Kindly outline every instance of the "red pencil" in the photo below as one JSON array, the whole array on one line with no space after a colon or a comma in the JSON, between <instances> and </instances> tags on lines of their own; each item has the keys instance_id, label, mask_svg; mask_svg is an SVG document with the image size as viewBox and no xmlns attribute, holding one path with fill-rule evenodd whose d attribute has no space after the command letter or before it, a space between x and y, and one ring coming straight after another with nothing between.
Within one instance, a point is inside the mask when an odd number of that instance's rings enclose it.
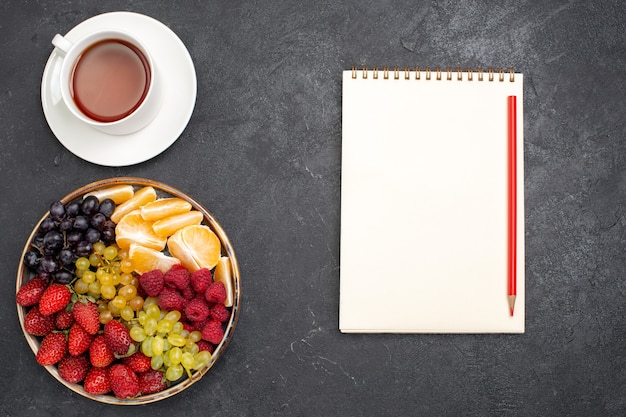
<instances>
[{"instance_id":1,"label":"red pencil","mask_svg":"<svg viewBox=\"0 0 626 417\"><path fill-rule=\"evenodd\" d=\"M516 100L516 96L508 96L508 300L510 311L510 315L513 316L516 297L516 287L517 251L516 247L517 239L517 191L516 193L517 183L516 173L517 169L517 145Z\"/></svg>"}]
</instances>

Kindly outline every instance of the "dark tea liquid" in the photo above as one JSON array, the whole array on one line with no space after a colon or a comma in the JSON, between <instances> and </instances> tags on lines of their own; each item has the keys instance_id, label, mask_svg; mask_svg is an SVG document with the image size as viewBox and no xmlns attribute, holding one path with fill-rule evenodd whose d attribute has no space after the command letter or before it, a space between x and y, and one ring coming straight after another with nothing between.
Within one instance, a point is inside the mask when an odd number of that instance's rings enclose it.
<instances>
[{"instance_id":1,"label":"dark tea liquid","mask_svg":"<svg viewBox=\"0 0 626 417\"><path fill-rule=\"evenodd\" d=\"M77 60L72 74L70 87L73 98L77 106L87 117L100 122L111 122L119 120L129 115L139 107L147 95L151 75L147 59L137 47L122 40L112 39L96 43L85 50Z\"/></svg>"}]
</instances>

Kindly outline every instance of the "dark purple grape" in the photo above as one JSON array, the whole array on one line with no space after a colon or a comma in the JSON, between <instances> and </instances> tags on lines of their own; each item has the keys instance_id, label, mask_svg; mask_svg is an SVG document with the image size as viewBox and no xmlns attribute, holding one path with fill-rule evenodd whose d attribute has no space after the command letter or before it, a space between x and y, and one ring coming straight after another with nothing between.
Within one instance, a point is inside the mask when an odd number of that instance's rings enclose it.
<instances>
[{"instance_id":1,"label":"dark purple grape","mask_svg":"<svg viewBox=\"0 0 626 417\"><path fill-rule=\"evenodd\" d=\"M65 207L60 201L56 201L51 204L49 211L50 213L50 217L54 220L58 221L64 218L66 213Z\"/></svg>"},{"instance_id":2,"label":"dark purple grape","mask_svg":"<svg viewBox=\"0 0 626 417\"><path fill-rule=\"evenodd\" d=\"M56 271L53 275L53 280L58 283L63 284L67 284L71 282L73 278L73 274L68 271L64 270Z\"/></svg>"},{"instance_id":3,"label":"dark purple grape","mask_svg":"<svg viewBox=\"0 0 626 417\"><path fill-rule=\"evenodd\" d=\"M73 231L69 231L66 235L66 241L69 245L74 246L83 240L83 233L77 230L71 230Z\"/></svg>"},{"instance_id":4,"label":"dark purple grape","mask_svg":"<svg viewBox=\"0 0 626 417\"><path fill-rule=\"evenodd\" d=\"M75 248L75 253L77 257L89 256L93 250L93 244L85 240L84 240L80 242L79 241Z\"/></svg>"},{"instance_id":5,"label":"dark purple grape","mask_svg":"<svg viewBox=\"0 0 626 417\"><path fill-rule=\"evenodd\" d=\"M98 242L100 239L100 235L101 235L99 231L93 228L89 228L85 233L84 237L86 241L87 241L93 244L94 243Z\"/></svg>"},{"instance_id":6,"label":"dark purple grape","mask_svg":"<svg viewBox=\"0 0 626 417\"><path fill-rule=\"evenodd\" d=\"M28 267L34 270L36 270L38 266L39 262L40 255L37 251L33 250L29 250L24 256L24 264Z\"/></svg>"},{"instance_id":7,"label":"dark purple grape","mask_svg":"<svg viewBox=\"0 0 626 417\"><path fill-rule=\"evenodd\" d=\"M45 233L38 233L38 234L34 236L32 244L32 246L39 248L41 248L43 245L43 238L45 235Z\"/></svg>"},{"instance_id":8,"label":"dark purple grape","mask_svg":"<svg viewBox=\"0 0 626 417\"><path fill-rule=\"evenodd\" d=\"M101 213L96 213L91 217L90 222L91 226L92 226L98 230L102 230L103 226L107 219L105 215Z\"/></svg>"},{"instance_id":9,"label":"dark purple grape","mask_svg":"<svg viewBox=\"0 0 626 417\"><path fill-rule=\"evenodd\" d=\"M80 215L76 217L74 221L73 228L80 231L86 231L89 227L89 222L87 218L87 217Z\"/></svg>"},{"instance_id":10,"label":"dark purple grape","mask_svg":"<svg viewBox=\"0 0 626 417\"><path fill-rule=\"evenodd\" d=\"M99 212L106 216L108 218L110 218L114 211L116 207L116 205L112 199L104 199L100 204L99 208Z\"/></svg>"},{"instance_id":11,"label":"dark purple grape","mask_svg":"<svg viewBox=\"0 0 626 417\"><path fill-rule=\"evenodd\" d=\"M50 254L58 253L63 247L64 243L64 239L62 234L59 231L53 230L45 234L43 239L43 243L44 251Z\"/></svg>"},{"instance_id":12,"label":"dark purple grape","mask_svg":"<svg viewBox=\"0 0 626 417\"><path fill-rule=\"evenodd\" d=\"M39 264L39 271L47 272L48 273L52 273L58 270L59 268L59 264L55 257L51 256L48 255L41 258Z\"/></svg>"},{"instance_id":13,"label":"dark purple grape","mask_svg":"<svg viewBox=\"0 0 626 417\"><path fill-rule=\"evenodd\" d=\"M115 241L115 229L113 228L104 228L102 231L101 237L106 244L109 244Z\"/></svg>"},{"instance_id":14,"label":"dark purple grape","mask_svg":"<svg viewBox=\"0 0 626 417\"><path fill-rule=\"evenodd\" d=\"M81 208L80 203L79 203L75 201L68 203L65 207L66 213L68 217L75 217L80 214Z\"/></svg>"},{"instance_id":15,"label":"dark purple grape","mask_svg":"<svg viewBox=\"0 0 626 417\"><path fill-rule=\"evenodd\" d=\"M83 214L87 216L90 216L97 212L99 208L99 201L97 197L93 196L86 196L88 197L84 198L81 204L81 209Z\"/></svg>"},{"instance_id":16,"label":"dark purple grape","mask_svg":"<svg viewBox=\"0 0 626 417\"><path fill-rule=\"evenodd\" d=\"M46 233L52 230L54 230L58 227L58 223L49 217L46 217L41 223L39 229L42 233Z\"/></svg>"},{"instance_id":17,"label":"dark purple grape","mask_svg":"<svg viewBox=\"0 0 626 417\"><path fill-rule=\"evenodd\" d=\"M58 257L59 261L64 265L62 266L68 266L73 264L75 260L74 252L70 249L62 249L59 253Z\"/></svg>"},{"instance_id":18,"label":"dark purple grape","mask_svg":"<svg viewBox=\"0 0 626 417\"><path fill-rule=\"evenodd\" d=\"M38 271L38 276L47 282L49 282L50 281L52 276L51 273L46 272L40 269Z\"/></svg>"},{"instance_id":19,"label":"dark purple grape","mask_svg":"<svg viewBox=\"0 0 626 417\"><path fill-rule=\"evenodd\" d=\"M73 227L74 219L72 218L64 218L59 224L59 230L63 231L67 231L72 229Z\"/></svg>"}]
</instances>

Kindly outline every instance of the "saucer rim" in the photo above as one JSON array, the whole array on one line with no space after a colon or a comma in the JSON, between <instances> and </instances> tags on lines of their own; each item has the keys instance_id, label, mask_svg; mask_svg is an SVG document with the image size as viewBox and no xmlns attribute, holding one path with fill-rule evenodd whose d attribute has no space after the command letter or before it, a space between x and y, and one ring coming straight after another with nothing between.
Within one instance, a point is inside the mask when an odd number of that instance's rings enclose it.
<instances>
[{"instance_id":1,"label":"saucer rim","mask_svg":"<svg viewBox=\"0 0 626 417\"><path fill-rule=\"evenodd\" d=\"M125 30L138 38L142 43L160 45L170 42L164 54L158 47L151 53L160 72L165 72L165 78L171 73L179 73L186 72L184 77L187 81L176 86L176 90L163 86L163 104L153 121L140 131L125 135L111 135L85 125L73 117L65 104L61 102L54 102L51 97L54 93L52 74L59 55L54 47L44 67L41 85L41 102L46 120L54 136L65 148L78 157L92 163L105 166L127 166L137 164L158 156L178 140L191 119L197 98L197 79L193 61L184 43L171 29L156 19L139 13L121 11L105 13L90 17L71 28L64 36L71 39L80 35L91 27L95 30L112 26ZM176 54L176 61L165 59L165 54ZM95 146L99 148L108 147L107 152L94 152ZM84 146L85 135L94 146ZM160 138L147 142L147 136ZM133 28L127 27L129 22L133 24ZM120 148L121 152L115 152L115 148Z\"/></svg>"}]
</instances>

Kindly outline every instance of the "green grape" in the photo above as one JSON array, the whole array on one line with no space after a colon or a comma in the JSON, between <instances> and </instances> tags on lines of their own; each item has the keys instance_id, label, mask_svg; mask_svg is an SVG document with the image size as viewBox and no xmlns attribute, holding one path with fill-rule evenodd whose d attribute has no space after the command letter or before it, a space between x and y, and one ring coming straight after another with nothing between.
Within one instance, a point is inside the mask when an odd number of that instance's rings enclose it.
<instances>
[{"instance_id":1,"label":"green grape","mask_svg":"<svg viewBox=\"0 0 626 417\"><path fill-rule=\"evenodd\" d=\"M152 351L153 355L162 355L162 354L164 350L164 339L160 336L156 336L155 335L152 341Z\"/></svg>"},{"instance_id":2,"label":"green grape","mask_svg":"<svg viewBox=\"0 0 626 417\"><path fill-rule=\"evenodd\" d=\"M133 340L137 342L141 342L145 340L147 336L145 331L143 327L139 326L135 326L130 329L130 335Z\"/></svg>"},{"instance_id":3,"label":"green grape","mask_svg":"<svg viewBox=\"0 0 626 417\"><path fill-rule=\"evenodd\" d=\"M171 362L169 351L168 353L163 355L163 365L166 369L170 367L172 364L172 360Z\"/></svg>"},{"instance_id":4,"label":"green grape","mask_svg":"<svg viewBox=\"0 0 626 417\"><path fill-rule=\"evenodd\" d=\"M157 370L161 368L162 367L164 363L164 359L162 355L155 355L151 357L151 367L153 370Z\"/></svg>"},{"instance_id":5,"label":"green grape","mask_svg":"<svg viewBox=\"0 0 626 417\"><path fill-rule=\"evenodd\" d=\"M201 351L195 354L194 357L194 362L193 369L197 371L201 370L202 369L207 366L210 361L212 357L211 353L210 352L205 350L206 351Z\"/></svg>"},{"instance_id":6,"label":"green grape","mask_svg":"<svg viewBox=\"0 0 626 417\"><path fill-rule=\"evenodd\" d=\"M178 322L178 321L173 325L172 329L171 334L176 334L180 335L183 330L184 330L184 326L182 322Z\"/></svg>"},{"instance_id":7,"label":"green grape","mask_svg":"<svg viewBox=\"0 0 626 417\"><path fill-rule=\"evenodd\" d=\"M135 315L133 310L130 306L126 305L120 309L120 315L124 320L129 321L133 319Z\"/></svg>"},{"instance_id":8,"label":"green grape","mask_svg":"<svg viewBox=\"0 0 626 417\"><path fill-rule=\"evenodd\" d=\"M128 301L135 297L137 294L137 288L132 285L128 284L123 286L118 290L118 294L126 300Z\"/></svg>"},{"instance_id":9,"label":"green grape","mask_svg":"<svg viewBox=\"0 0 626 417\"><path fill-rule=\"evenodd\" d=\"M168 368L165 375L167 380L171 381L175 381L181 378L184 372L183 367L179 364L174 364Z\"/></svg>"},{"instance_id":10,"label":"green grape","mask_svg":"<svg viewBox=\"0 0 626 417\"><path fill-rule=\"evenodd\" d=\"M88 284L90 284L96 280L96 274L92 271L88 270L84 270L82 274L81 279Z\"/></svg>"},{"instance_id":11,"label":"green grape","mask_svg":"<svg viewBox=\"0 0 626 417\"><path fill-rule=\"evenodd\" d=\"M90 266L89 259L85 257L79 257L75 262L76 269L84 271L88 270Z\"/></svg>"},{"instance_id":12,"label":"green grape","mask_svg":"<svg viewBox=\"0 0 626 417\"><path fill-rule=\"evenodd\" d=\"M202 334L200 331L196 330L195 330L191 332L188 337L190 339L194 342L198 342L202 338Z\"/></svg>"},{"instance_id":13,"label":"green grape","mask_svg":"<svg viewBox=\"0 0 626 417\"><path fill-rule=\"evenodd\" d=\"M87 283L83 280L79 279L75 281L74 285L74 289L77 294L86 294L89 290L89 284Z\"/></svg>"},{"instance_id":14,"label":"green grape","mask_svg":"<svg viewBox=\"0 0 626 417\"><path fill-rule=\"evenodd\" d=\"M143 326L145 326L145 323L147 319L147 314L145 313L146 312L142 310L137 313L137 319L139 324Z\"/></svg>"},{"instance_id":15,"label":"green grape","mask_svg":"<svg viewBox=\"0 0 626 417\"><path fill-rule=\"evenodd\" d=\"M188 352L184 352L181 359L181 363L185 369L189 370L193 368L194 362L194 356L192 353Z\"/></svg>"},{"instance_id":16,"label":"green grape","mask_svg":"<svg viewBox=\"0 0 626 417\"><path fill-rule=\"evenodd\" d=\"M116 308L120 310L125 306L126 306L126 299L118 295L114 297L112 301L111 301Z\"/></svg>"},{"instance_id":17,"label":"green grape","mask_svg":"<svg viewBox=\"0 0 626 417\"><path fill-rule=\"evenodd\" d=\"M101 286L99 282L97 281L95 281L89 284L89 295L93 295L96 298L100 296L100 288Z\"/></svg>"},{"instance_id":18,"label":"green grape","mask_svg":"<svg viewBox=\"0 0 626 417\"><path fill-rule=\"evenodd\" d=\"M158 298L156 297L147 297L144 302L144 310L148 311L147 310L147 308L151 305L156 304L158 308Z\"/></svg>"},{"instance_id":19,"label":"green grape","mask_svg":"<svg viewBox=\"0 0 626 417\"><path fill-rule=\"evenodd\" d=\"M153 318L157 320L160 319L160 309L157 304L151 304L145 309L148 317ZM144 305L145 307L145 303L144 301Z\"/></svg>"},{"instance_id":20,"label":"green grape","mask_svg":"<svg viewBox=\"0 0 626 417\"><path fill-rule=\"evenodd\" d=\"M88 259L90 263L91 266L95 267L99 265L100 263L100 258L96 253L92 253L89 257Z\"/></svg>"},{"instance_id":21,"label":"green grape","mask_svg":"<svg viewBox=\"0 0 626 417\"><path fill-rule=\"evenodd\" d=\"M181 349L178 347L172 347L174 348L170 349L168 357L169 357L171 364L177 364L181 362L183 353Z\"/></svg>"},{"instance_id":22,"label":"green grape","mask_svg":"<svg viewBox=\"0 0 626 417\"><path fill-rule=\"evenodd\" d=\"M157 332L160 333L168 333L172 330L173 326L173 322L165 318L164 318L157 323Z\"/></svg>"},{"instance_id":23,"label":"green grape","mask_svg":"<svg viewBox=\"0 0 626 417\"><path fill-rule=\"evenodd\" d=\"M113 275L105 271L99 275L99 280L101 284L102 285L114 285L114 280ZM100 270L101 269L97 270L100 271Z\"/></svg>"},{"instance_id":24,"label":"green grape","mask_svg":"<svg viewBox=\"0 0 626 417\"><path fill-rule=\"evenodd\" d=\"M153 356L152 346L152 342L153 336L149 336L145 338L141 344L141 352L145 354L146 356L151 357Z\"/></svg>"},{"instance_id":25,"label":"green grape","mask_svg":"<svg viewBox=\"0 0 626 417\"><path fill-rule=\"evenodd\" d=\"M157 322L155 318L151 317L148 317L146 314L146 318L144 324L143 324L146 334L152 336L156 333Z\"/></svg>"},{"instance_id":26,"label":"green grape","mask_svg":"<svg viewBox=\"0 0 626 417\"><path fill-rule=\"evenodd\" d=\"M102 253L105 259L111 261L115 259L117 257L118 253L118 248L115 246L111 245L103 249L101 253Z\"/></svg>"},{"instance_id":27,"label":"green grape","mask_svg":"<svg viewBox=\"0 0 626 417\"><path fill-rule=\"evenodd\" d=\"M101 292L102 297L108 300L110 300L114 298L116 294L116 289L113 285L107 284L101 284L100 292Z\"/></svg>"},{"instance_id":28,"label":"green grape","mask_svg":"<svg viewBox=\"0 0 626 417\"><path fill-rule=\"evenodd\" d=\"M179 334L171 333L170 333L167 338L168 342L172 345L178 347L182 347L186 345L187 341L184 337Z\"/></svg>"},{"instance_id":29,"label":"green grape","mask_svg":"<svg viewBox=\"0 0 626 417\"><path fill-rule=\"evenodd\" d=\"M177 322L180 320L181 314L179 311L174 310L174 311L167 312L165 316L162 318L171 321L172 323Z\"/></svg>"},{"instance_id":30,"label":"green grape","mask_svg":"<svg viewBox=\"0 0 626 417\"><path fill-rule=\"evenodd\" d=\"M95 252L102 254L104 251L106 247L104 243L100 242L97 242L93 244L94 253Z\"/></svg>"}]
</instances>

